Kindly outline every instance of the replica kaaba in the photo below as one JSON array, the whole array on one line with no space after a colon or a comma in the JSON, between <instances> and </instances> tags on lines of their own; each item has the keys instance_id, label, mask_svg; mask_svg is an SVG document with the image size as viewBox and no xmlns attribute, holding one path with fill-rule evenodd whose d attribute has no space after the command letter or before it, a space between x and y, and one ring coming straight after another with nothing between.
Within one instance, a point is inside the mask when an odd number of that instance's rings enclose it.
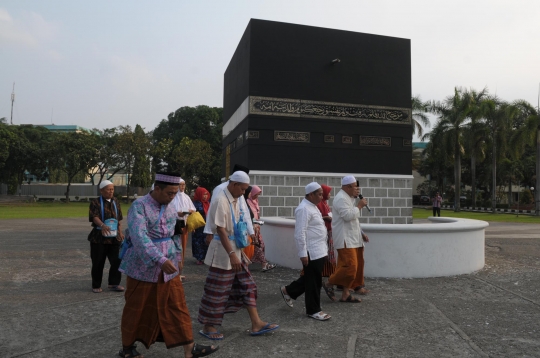
<instances>
[{"instance_id":1,"label":"replica kaaba","mask_svg":"<svg viewBox=\"0 0 540 358\"><path fill-rule=\"evenodd\" d=\"M224 82L223 172L226 178L235 163L250 167L253 183L269 187L263 196L284 198L264 206L263 215L267 216L292 214L292 210L277 210L298 205L297 200L289 200L290 205L285 204L287 197L295 197L295 186L301 187L310 178L338 187L336 178L343 174L352 174L365 179L360 185L367 190L373 182L373 188L406 189L407 193L398 190L397 198L412 199L411 160L412 153L411 80L410 40L355 32L252 19L246 29L225 73ZM412 207L406 200L403 209ZM396 217L409 217L401 212ZM396 197L387 192L385 198ZM395 186L394 179L403 180ZM385 178L388 185L381 185ZM380 219L366 222L382 222Z\"/></svg>"}]
</instances>

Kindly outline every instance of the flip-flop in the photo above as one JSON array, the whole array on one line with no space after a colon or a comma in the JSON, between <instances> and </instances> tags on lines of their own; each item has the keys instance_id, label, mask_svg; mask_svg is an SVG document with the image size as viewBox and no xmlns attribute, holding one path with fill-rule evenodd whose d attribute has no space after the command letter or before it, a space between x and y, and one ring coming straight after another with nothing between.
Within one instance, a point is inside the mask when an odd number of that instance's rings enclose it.
<instances>
[{"instance_id":1,"label":"flip-flop","mask_svg":"<svg viewBox=\"0 0 540 358\"><path fill-rule=\"evenodd\" d=\"M112 291L121 292L125 291L125 288L124 287L119 285L114 285L116 286L109 286L108 289Z\"/></svg>"},{"instance_id":2,"label":"flip-flop","mask_svg":"<svg viewBox=\"0 0 540 358\"><path fill-rule=\"evenodd\" d=\"M308 316L317 320L321 321L325 321L330 319L331 317L330 315L325 313L322 311L321 311L311 315L308 314Z\"/></svg>"},{"instance_id":3,"label":"flip-flop","mask_svg":"<svg viewBox=\"0 0 540 358\"><path fill-rule=\"evenodd\" d=\"M352 303L360 303L361 301L361 299L354 297L351 295L349 295L346 300L340 299L339 302Z\"/></svg>"},{"instance_id":4,"label":"flip-flop","mask_svg":"<svg viewBox=\"0 0 540 358\"><path fill-rule=\"evenodd\" d=\"M326 284L323 284L323 288L330 300L335 302L336 301L334 289L333 287L327 287Z\"/></svg>"},{"instance_id":5,"label":"flip-flop","mask_svg":"<svg viewBox=\"0 0 540 358\"><path fill-rule=\"evenodd\" d=\"M288 294L284 293L285 286L281 286L283 287L280 287L280 291L285 302L288 306L292 308L293 306L293 301L291 297Z\"/></svg>"},{"instance_id":6,"label":"flip-flop","mask_svg":"<svg viewBox=\"0 0 540 358\"><path fill-rule=\"evenodd\" d=\"M274 323L268 323L260 330L256 332L250 332L251 337L252 336L256 336L264 334L275 330L279 328L279 325L276 325L276 326L272 328L268 328Z\"/></svg>"},{"instance_id":7,"label":"flip-flop","mask_svg":"<svg viewBox=\"0 0 540 358\"><path fill-rule=\"evenodd\" d=\"M200 334L210 340L223 340L224 337L223 336L219 331L213 332L205 332L202 330L200 330L199 333ZM210 336L215 334L221 334L221 337L219 338L212 337Z\"/></svg>"},{"instance_id":8,"label":"flip-flop","mask_svg":"<svg viewBox=\"0 0 540 358\"><path fill-rule=\"evenodd\" d=\"M100 288L92 288L92 292L95 293L101 293L102 291L102 289Z\"/></svg>"}]
</instances>

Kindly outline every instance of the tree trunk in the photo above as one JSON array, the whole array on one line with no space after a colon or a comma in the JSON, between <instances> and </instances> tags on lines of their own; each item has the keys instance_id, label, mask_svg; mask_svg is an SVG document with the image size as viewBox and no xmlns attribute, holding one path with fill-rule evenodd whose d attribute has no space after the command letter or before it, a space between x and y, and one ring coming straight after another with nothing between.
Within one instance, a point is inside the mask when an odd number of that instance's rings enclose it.
<instances>
[{"instance_id":1,"label":"tree trunk","mask_svg":"<svg viewBox=\"0 0 540 358\"><path fill-rule=\"evenodd\" d=\"M455 147L455 174L454 172L455 178L455 186L454 211L458 212L460 211L461 177L461 164L460 155L459 138L459 134L456 130Z\"/></svg>"},{"instance_id":2,"label":"tree trunk","mask_svg":"<svg viewBox=\"0 0 540 358\"><path fill-rule=\"evenodd\" d=\"M493 139L492 160L492 211L494 214L496 211L496 133L493 133Z\"/></svg>"},{"instance_id":3,"label":"tree trunk","mask_svg":"<svg viewBox=\"0 0 540 358\"><path fill-rule=\"evenodd\" d=\"M508 201L509 209L511 206L513 201L512 198L512 178L510 175L509 182L509 186L508 197Z\"/></svg>"},{"instance_id":4,"label":"tree trunk","mask_svg":"<svg viewBox=\"0 0 540 358\"><path fill-rule=\"evenodd\" d=\"M69 196L71 181L73 179L69 178L68 181L68 183L66 193L66 204L70 203L69 202Z\"/></svg>"},{"instance_id":5,"label":"tree trunk","mask_svg":"<svg viewBox=\"0 0 540 358\"><path fill-rule=\"evenodd\" d=\"M535 215L540 215L540 127L537 128L536 149L536 184L534 192L535 202Z\"/></svg>"},{"instance_id":6,"label":"tree trunk","mask_svg":"<svg viewBox=\"0 0 540 358\"><path fill-rule=\"evenodd\" d=\"M475 168L476 163L475 152L473 148L471 151L471 190L472 208L476 207L476 166Z\"/></svg>"}]
</instances>

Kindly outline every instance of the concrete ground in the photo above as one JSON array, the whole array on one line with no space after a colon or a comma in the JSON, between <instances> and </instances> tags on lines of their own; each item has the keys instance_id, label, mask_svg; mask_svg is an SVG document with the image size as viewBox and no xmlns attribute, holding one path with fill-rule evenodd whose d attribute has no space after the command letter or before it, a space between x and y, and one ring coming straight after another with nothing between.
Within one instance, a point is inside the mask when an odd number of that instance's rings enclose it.
<instances>
[{"instance_id":1,"label":"concrete ground","mask_svg":"<svg viewBox=\"0 0 540 358\"><path fill-rule=\"evenodd\" d=\"M540 225L492 223L486 233L486 267L471 275L425 279L367 279L366 285L372 292L359 304L333 303L322 293L323 308L334 317L330 321L320 322L307 318L303 311L303 300L297 300L293 309L285 305L278 289L299 276L296 270L281 268L262 274L259 264L250 266L259 290L258 306L262 319L281 324L281 328L273 333L258 337L249 336L249 319L246 311L226 316L222 330L226 339L220 342L221 350L212 357L496 357L540 357L540 260ZM0 357L115 357L120 347L120 323L124 295L106 290L107 280L103 282L104 293L98 294L91 293L89 246L86 237L89 231L89 223L83 219L37 219L33 220L0 220ZM185 290L196 342L209 343L196 333L201 327L195 320L208 267L196 265L188 249L187 256ZM141 347L140 351L147 357L183 357L182 348L166 350L162 343L157 343L148 351Z\"/></svg>"}]
</instances>

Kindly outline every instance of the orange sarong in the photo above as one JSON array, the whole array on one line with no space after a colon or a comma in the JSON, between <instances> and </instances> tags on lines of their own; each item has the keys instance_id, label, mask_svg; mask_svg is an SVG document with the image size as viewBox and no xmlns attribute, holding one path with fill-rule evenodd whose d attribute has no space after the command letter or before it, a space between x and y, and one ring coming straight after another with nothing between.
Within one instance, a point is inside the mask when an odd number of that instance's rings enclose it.
<instances>
[{"instance_id":1,"label":"orange sarong","mask_svg":"<svg viewBox=\"0 0 540 358\"><path fill-rule=\"evenodd\" d=\"M337 267L334 273L330 277L328 281L331 285L340 285L346 288L354 289L355 288L364 286L364 247L360 247L358 248L349 248L337 249L338 253Z\"/></svg>"},{"instance_id":2,"label":"orange sarong","mask_svg":"<svg viewBox=\"0 0 540 358\"><path fill-rule=\"evenodd\" d=\"M127 277L125 296L126 301L122 315L121 328L123 347L129 347L139 340L147 349L157 341L163 341L168 349L175 347L189 344L193 342L191 319L186 303L182 284L178 276L165 283L161 274L158 283L146 282Z\"/></svg>"}]
</instances>

